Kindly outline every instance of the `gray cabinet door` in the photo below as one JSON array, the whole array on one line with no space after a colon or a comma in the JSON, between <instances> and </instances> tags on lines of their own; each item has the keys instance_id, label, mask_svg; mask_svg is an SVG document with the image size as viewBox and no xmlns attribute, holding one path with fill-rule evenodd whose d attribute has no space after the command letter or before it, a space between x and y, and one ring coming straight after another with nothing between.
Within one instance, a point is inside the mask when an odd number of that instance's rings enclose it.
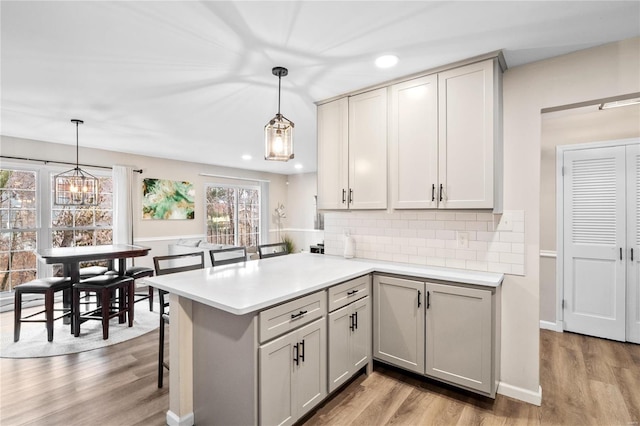
<instances>
[{"instance_id":1,"label":"gray cabinet door","mask_svg":"<svg viewBox=\"0 0 640 426\"><path fill-rule=\"evenodd\" d=\"M298 347L297 352L298 362L294 365L295 375L295 392L293 396L297 419L303 415L320 402L327 394L327 378L326 367L327 361L326 322L324 317L297 330L297 341Z\"/></svg>"},{"instance_id":2,"label":"gray cabinet door","mask_svg":"<svg viewBox=\"0 0 640 426\"><path fill-rule=\"evenodd\" d=\"M336 389L351 376L350 359L351 329L350 331L352 310L351 304L330 313L328 317L329 321L328 367L329 371L329 392L333 392Z\"/></svg>"},{"instance_id":3,"label":"gray cabinet door","mask_svg":"<svg viewBox=\"0 0 640 426\"><path fill-rule=\"evenodd\" d=\"M294 388L294 372L295 363L293 362L294 348L296 341L296 333L292 332L260 347L259 354L260 379L259 384L259 415L261 425L284 425L293 424L296 418L292 397Z\"/></svg>"},{"instance_id":4,"label":"gray cabinet door","mask_svg":"<svg viewBox=\"0 0 640 426\"><path fill-rule=\"evenodd\" d=\"M367 296L351 304L354 317L354 329L351 334L351 346L350 363L353 374L367 364L371 358L371 349L372 345L371 332L371 314L370 297Z\"/></svg>"},{"instance_id":5,"label":"gray cabinet door","mask_svg":"<svg viewBox=\"0 0 640 426\"><path fill-rule=\"evenodd\" d=\"M491 291L430 283L426 282L427 298L426 321L426 375L483 392L492 393L493 340L492 335L492 308Z\"/></svg>"},{"instance_id":6,"label":"gray cabinet door","mask_svg":"<svg viewBox=\"0 0 640 426\"><path fill-rule=\"evenodd\" d=\"M328 348L329 392L333 392L369 362L371 358L371 318L370 297L367 296L329 314L329 341Z\"/></svg>"},{"instance_id":7,"label":"gray cabinet door","mask_svg":"<svg viewBox=\"0 0 640 426\"><path fill-rule=\"evenodd\" d=\"M373 354L375 358L424 375L424 324L425 320L424 309L424 282L374 275L374 335L373 339L374 345Z\"/></svg>"}]
</instances>

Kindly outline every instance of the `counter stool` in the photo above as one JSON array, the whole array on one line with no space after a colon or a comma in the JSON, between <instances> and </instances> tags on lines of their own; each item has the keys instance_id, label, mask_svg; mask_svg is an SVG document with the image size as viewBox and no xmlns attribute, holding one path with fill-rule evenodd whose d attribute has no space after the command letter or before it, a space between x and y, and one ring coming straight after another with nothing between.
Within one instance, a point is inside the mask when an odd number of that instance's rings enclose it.
<instances>
[{"instance_id":1,"label":"counter stool","mask_svg":"<svg viewBox=\"0 0 640 426\"><path fill-rule=\"evenodd\" d=\"M127 268L125 272L125 276L131 277L134 281L141 278L154 276L154 269L148 267L138 266L132 266L134 267ZM148 289L148 293L135 293L135 303L144 300L149 299L149 311L153 311L154 287L147 285ZM134 283L134 289L136 288Z\"/></svg>"},{"instance_id":2,"label":"counter stool","mask_svg":"<svg viewBox=\"0 0 640 426\"><path fill-rule=\"evenodd\" d=\"M71 290L71 280L68 278L54 277L52 278L42 278L18 285L14 289L15 294L14 299L14 342L19 341L21 325L22 322L45 322L47 331L48 341L53 341L53 321L70 315L70 309L54 309L54 294L59 291L67 290ZM44 310L34 313L22 318L22 294L44 294L45 299ZM29 319L43 313L45 314L45 320ZM54 318L54 311L60 311L65 312L60 316Z\"/></svg>"},{"instance_id":3,"label":"counter stool","mask_svg":"<svg viewBox=\"0 0 640 426\"><path fill-rule=\"evenodd\" d=\"M134 281L141 278L154 276L154 269L146 267L140 266L133 266L126 269L124 275L132 278ZM154 288L148 285L148 292L135 292L135 299L134 303L144 300L149 300L149 311L153 311ZM117 275L119 272L111 270L106 273L108 275ZM134 282L134 292L136 287Z\"/></svg>"},{"instance_id":4,"label":"counter stool","mask_svg":"<svg viewBox=\"0 0 640 426\"><path fill-rule=\"evenodd\" d=\"M204 268L204 252L195 252L191 253L162 256L157 256L153 258L155 270L157 276L200 269ZM158 388L163 388L163 376L164 368L169 369L169 365L164 360L165 332L165 325L170 323L169 307L170 307L168 292L160 289L158 289L160 304L159 343L158 370Z\"/></svg>"},{"instance_id":5,"label":"counter stool","mask_svg":"<svg viewBox=\"0 0 640 426\"><path fill-rule=\"evenodd\" d=\"M134 281L131 277L115 275L102 275L83 280L73 285L73 313L74 317L72 322L74 327L74 334L77 338L80 333L80 323L87 320L100 320L102 323L103 339L108 339L109 323L109 319L119 316L119 323L124 323L127 315L129 320L129 327L133 327ZM80 312L80 292L96 293L100 306L96 309L86 312ZM112 304L112 297L117 305ZM118 296L115 298L117 290Z\"/></svg>"}]
</instances>

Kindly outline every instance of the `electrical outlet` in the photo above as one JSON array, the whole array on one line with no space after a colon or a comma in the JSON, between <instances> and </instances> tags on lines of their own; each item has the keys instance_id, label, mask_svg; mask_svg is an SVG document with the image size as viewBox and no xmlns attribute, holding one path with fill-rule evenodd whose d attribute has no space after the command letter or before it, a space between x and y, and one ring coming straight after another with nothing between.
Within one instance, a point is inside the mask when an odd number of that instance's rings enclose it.
<instances>
[{"instance_id":1,"label":"electrical outlet","mask_svg":"<svg viewBox=\"0 0 640 426\"><path fill-rule=\"evenodd\" d=\"M457 247L460 248L468 248L469 246L469 233L467 232L462 232L458 231L456 235L457 235Z\"/></svg>"}]
</instances>

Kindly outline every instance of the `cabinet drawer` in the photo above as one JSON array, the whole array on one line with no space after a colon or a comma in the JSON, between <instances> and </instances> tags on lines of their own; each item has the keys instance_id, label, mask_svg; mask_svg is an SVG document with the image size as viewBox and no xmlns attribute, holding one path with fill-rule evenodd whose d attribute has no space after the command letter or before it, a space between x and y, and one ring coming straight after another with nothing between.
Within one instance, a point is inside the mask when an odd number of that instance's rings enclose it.
<instances>
[{"instance_id":1,"label":"cabinet drawer","mask_svg":"<svg viewBox=\"0 0 640 426\"><path fill-rule=\"evenodd\" d=\"M344 306L352 302L370 294L370 287L371 279L370 275L365 275L329 288L328 293L328 310L331 312Z\"/></svg>"},{"instance_id":2,"label":"cabinet drawer","mask_svg":"<svg viewBox=\"0 0 640 426\"><path fill-rule=\"evenodd\" d=\"M326 314L326 298L325 291L322 291L279 305L259 313L259 322L260 342L262 343L296 328L322 317Z\"/></svg>"}]
</instances>

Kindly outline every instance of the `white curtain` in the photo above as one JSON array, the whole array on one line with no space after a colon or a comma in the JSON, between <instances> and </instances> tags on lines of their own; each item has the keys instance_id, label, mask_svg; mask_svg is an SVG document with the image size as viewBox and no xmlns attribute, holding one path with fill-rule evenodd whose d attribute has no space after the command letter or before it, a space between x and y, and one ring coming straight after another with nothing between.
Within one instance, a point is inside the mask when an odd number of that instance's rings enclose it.
<instances>
[{"instance_id":1,"label":"white curtain","mask_svg":"<svg viewBox=\"0 0 640 426\"><path fill-rule=\"evenodd\" d=\"M269 238L270 216L269 191L269 182L265 181L260 182L261 211L261 215L260 219L261 225L260 240L259 244L266 244L270 242Z\"/></svg>"},{"instance_id":2,"label":"white curtain","mask_svg":"<svg viewBox=\"0 0 640 426\"><path fill-rule=\"evenodd\" d=\"M133 167L129 166L115 165L112 170L113 186L113 244L133 244L133 196L132 192L133 178Z\"/></svg>"}]
</instances>

